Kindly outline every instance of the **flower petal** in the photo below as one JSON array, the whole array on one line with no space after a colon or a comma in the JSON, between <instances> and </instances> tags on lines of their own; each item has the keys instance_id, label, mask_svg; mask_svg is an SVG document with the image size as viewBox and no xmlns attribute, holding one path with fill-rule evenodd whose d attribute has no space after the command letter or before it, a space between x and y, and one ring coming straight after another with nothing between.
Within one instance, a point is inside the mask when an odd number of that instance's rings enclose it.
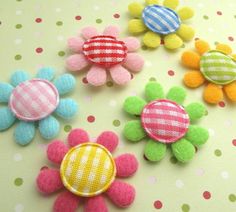
<instances>
[{"instance_id":1,"label":"flower petal","mask_svg":"<svg viewBox=\"0 0 236 212\"><path fill-rule=\"evenodd\" d=\"M178 30L177 29L177 33L184 41L188 41L192 40L195 34L195 30L192 27L185 24L181 24Z\"/></svg>"},{"instance_id":2,"label":"flower petal","mask_svg":"<svg viewBox=\"0 0 236 212\"><path fill-rule=\"evenodd\" d=\"M79 37L72 37L67 40L67 44L70 50L71 49L73 52L78 53L82 52L82 48L85 41L83 41L85 40Z\"/></svg>"},{"instance_id":3,"label":"flower petal","mask_svg":"<svg viewBox=\"0 0 236 212\"><path fill-rule=\"evenodd\" d=\"M68 136L67 141L68 139L68 144L72 147L73 147L80 144L87 142L91 141L90 140L88 133L85 130L81 129L78 128L76 129L71 130Z\"/></svg>"},{"instance_id":4,"label":"flower petal","mask_svg":"<svg viewBox=\"0 0 236 212\"><path fill-rule=\"evenodd\" d=\"M39 69L37 74L36 77L42 79L48 80L49 81L53 80L55 72L56 71L52 68L48 67L44 67L40 69Z\"/></svg>"},{"instance_id":5,"label":"flower petal","mask_svg":"<svg viewBox=\"0 0 236 212\"><path fill-rule=\"evenodd\" d=\"M104 199L102 195L98 195L98 196L91 197L86 199L85 205L84 212L108 212L108 208L107 207Z\"/></svg>"},{"instance_id":6,"label":"flower petal","mask_svg":"<svg viewBox=\"0 0 236 212\"><path fill-rule=\"evenodd\" d=\"M129 52L133 52L138 50L140 47L140 42L137 38L133 37L127 37L121 40L125 43L125 44Z\"/></svg>"},{"instance_id":7,"label":"flower petal","mask_svg":"<svg viewBox=\"0 0 236 212\"><path fill-rule=\"evenodd\" d=\"M146 133L143 128L141 122L138 120L135 120L127 122L124 128L124 134L125 138L132 142L137 142L141 140L145 137L146 137Z\"/></svg>"},{"instance_id":8,"label":"flower petal","mask_svg":"<svg viewBox=\"0 0 236 212\"><path fill-rule=\"evenodd\" d=\"M198 53L191 51L185 51L182 55L181 60L184 65L189 68L193 68L194 69L199 70L200 66L200 57Z\"/></svg>"},{"instance_id":9,"label":"flower petal","mask_svg":"<svg viewBox=\"0 0 236 212\"><path fill-rule=\"evenodd\" d=\"M126 57L123 62L124 67L128 69L133 72L137 72L141 71L144 65L144 60L139 54L135 53L128 53Z\"/></svg>"},{"instance_id":10,"label":"flower petal","mask_svg":"<svg viewBox=\"0 0 236 212\"><path fill-rule=\"evenodd\" d=\"M16 143L17 143L21 145L26 145L30 143L33 139L35 135L35 123L33 122L28 122L20 121L17 125L16 129L15 130L14 135Z\"/></svg>"},{"instance_id":11,"label":"flower petal","mask_svg":"<svg viewBox=\"0 0 236 212\"><path fill-rule=\"evenodd\" d=\"M132 115L141 115L141 114L143 110L143 109L147 103L146 102L146 101L139 97L135 96L131 96L131 97L126 98L124 103L123 106L124 110L128 113Z\"/></svg>"},{"instance_id":12,"label":"flower petal","mask_svg":"<svg viewBox=\"0 0 236 212\"><path fill-rule=\"evenodd\" d=\"M165 36L164 39L164 45L167 49L174 50L180 48L183 44L183 40L176 34L169 34Z\"/></svg>"},{"instance_id":13,"label":"flower petal","mask_svg":"<svg viewBox=\"0 0 236 212\"><path fill-rule=\"evenodd\" d=\"M169 8L173 10L176 9L179 4L179 0L164 0L163 4L164 6Z\"/></svg>"},{"instance_id":14,"label":"flower petal","mask_svg":"<svg viewBox=\"0 0 236 212\"><path fill-rule=\"evenodd\" d=\"M15 121L16 118L15 117L9 108L0 108L0 131L1 131L5 130L12 126Z\"/></svg>"},{"instance_id":15,"label":"flower petal","mask_svg":"<svg viewBox=\"0 0 236 212\"><path fill-rule=\"evenodd\" d=\"M143 5L137 2L134 2L130 4L129 3L128 8L129 12L131 15L132 16L135 18L141 18L144 7Z\"/></svg>"},{"instance_id":16,"label":"flower petal","mask_svg":"<svg viewBox=\"0 0 236 212\"><path fill-rule=\"evenodd\" d=\"M60 95L63 95L68 93L72 91L75 87L76 82L74 77L70 74L64 74L59 77L59 78L55 80L54 84L56 87Z\"/></svg>"},{"instance_id":17,"label":"flower petal","mask_svg":"<svg viewBox=\"0 0 236 212\"><path fill-rule=\"evenodd\" d=\"M236 100L236 83L235 81L229 84L225 85L224 86L223 88L227 96L231 101L235 102Z\"/></svg>"},{"instance_id":18,"label":"flower petal","mask_svg":"<svg viewBox=\"0 0 236 212\"><path fill-rule=\"evenodd\" d=\"M97 29L94 27L87 27L83 28L81 32L83 36L85 39L89 39L90 38L98 35Z\"/></svg>"},{"instance_id":19,"label":"flower petal","mask_svg":"<svg viewBox=\"0 0 236 212\"><path fill-rule=\"evenodd\" d=\"M206 102L212 104L216 104L220 102L223 98L223 91L221 86L211 83L209 83L205 88L204 90L203 97Z\"/></svg>"},{"instance_id":20,"label":"flower petal","mask_svg":"<svg viewBox=\"0 0 236 212\"><path fill-rule=\"evenodd\" d=\"M161 99L165 97L163 88L161 84L156 82L149 82L145 87L145 95L148 101L152 101L157 99Z\"/></svg>"},{"instance_id":21,"label":"flower petal","mask_svg":"<svg viewBox=\"0 0 236 212\"><path fill-rule=\"evenodd\" d=\"M200 71L193 70L189 70L184 76L184 79L183 80L185 85L191 88L196 88L200 86L205 82L205 78L204 77Z\"/></svg>"},{"instance_id":22,"label":"flower petal","mask_svg":"<svg viewBox=\"0 0 236 212\"><path fill-rule=\"evenodd\" d=\"M24 71L20 70L17 71L12 75L10 80L11 84L15 87L21 83L25 81L29 80L30 77L28 73Z\"/></svg>"},{"instance_id":23,"label":"flower petal","mask_svg":"<svg viewBox=\"0 0 236 212\"><path fill-rule=\"evenodd\" d=\"M129 21L128 25L128 29L130 33L135 34L139 34L145 32L147 29L145 25L142 20L138 19L133 19Z\"/></svg>"},{"instance_id":24,"label":"flower petal","mask_svg":"<svg viewBox=\"0 0 236 212\"><path fill-rule=\"evenodd\" d=\"M189 141L194 145L196 146L200 146L206 143L209 137L209 133L208 130L202 127L194 125L190 125L188 131L185 136L185 138Z\"/></svg>"},{"instance_id":25,"label":"flower petal","mask_svg":"<svg viewBox=\"0 0 236 212\"><path fill-rule=\"evenodd\" d=\"M177 103L182 105L186 97L186 90L182 87L174 86L176 87L172 87L167 94L167 99L171 100Z\"/></svg>"},{"instance_id":26,"label":"flower petal","mask_svg":"<svg viewBox=\"0 0 236 212\"><path fill-rule=\"evenodd\" d=\"M49 194L57 191L63 188L64 187L62 182L61 179L59 170L53 169L47 168L49 169L45 169L41 170L36 180L37 186L40 192L44 193L45 194Z\"/></svg>"},{"instance_id":27,"label":"flower petal","mask_svg":"<svg viewBox=\"0 0 236 212\"><path fill-rule=\"evenodd\" d=\"M55 111L56 114L61 117L65 119L70 119L75 116L78 110L78 106L77 102L76 102L72 99L66 98L68 99L61 99L58 106Z\"/></svg>"},{"instance_id":28,"label":"flower petal","mask_svg":"<svg viewBox=\"0 0 236 212\"><path fill-rule=\"evenodd\" d=\"M103 34L107 36L112 36L116 38L119 36L120 31L119 27L115 26L109 26L105 28Z\"/></svg>"},{"instance_id":29,"label":"flower petal","mask_svg":"<svg viewBox=\"0 0 236 212\"><path fill-rule=\"evenodd\" d=\"M102 67L95 65L94 64L88 72L87 75L87 80L91 85L95 86L99 86L104 85L107 79L107 75L106 70Z\"/></svg>"},{"instance_id":30,"label":"flower petal","mask_svg":"<svg viewBox=\"0 0 236 212\"><path fill-rule=\"evenodd\" d=\"M116 65L110 68L110 73L113 80L113 81L119 85L123 85L127 83L131 80L131 75L128 70L123 67L122 66L118 64L119 65Z\"/></svg>"},{"instance_id":31,"label":"flower petal","mask_svg":"<svg viewBox=\"0 0 236 212\"><path fill-rule=\"evenodd\" d=\"M85 68L89 65L89 63L86 57L82 54L76 54L69 56L66 60L66 68L67 66L68 70L73 71L80 71Z\"/></svg>"},{"instance_id":32,"label":"flower petal","mask_svg":"<svg viewBox=\"0 0 236 212\"><path fill-rule=\"evenodd\" d=\"M132 204L135 198L135 191L134 187L126 183L119 181L115 180L112 184L106 192L106 193L113 203L117 205L119 207L123 207L121 208L127 207Z\"/></svg>"},{"instance_id":33,"label":"flower petal","mask_svg":"<svg viewBox=\"0 0 236 212\"><path fill-rule=\"evenodd\" d=\"M123 154L115 158L115 162L117 171L117 176L120 177L128 177L132 176L137 170L138 168L138 162L135 156L132 154L126 153L128 154Z\"/></svg>"},{"instance_id":34,"label":"flower petal","mask_svg":"<svg viewBox=\"0 0 236 212\"><path fill-rule=\"evenodd\" d=\"M96 142L99 144L103 145L105 147L111 152L112 152L116 149L119 142L119 138L118 137L114 132L110 131L105 131L99 135Z\"/></svg>"},{"instance_id":35,"label":"flower petal","mask_svg":"<svg viewBox=\"0 0 236 212\"><path fill-rule=\"evenodd\" d=\"M192 18L194 15L194 10L191 8L186 6L184 7L183 7L177 11L177 13L182 21Z\"/></svg>"},{"instance_id":36,"label":"flower petal","mask_svg":"<svg viewBox=\"0 0 236 212\"><path fill-rule=\"evenodd\" d=\"M210 46L209 43L203 40L199 40L201 39L195 41L195 47L197 51L200 55L202 55L208 51L210 50Z\"/></svg>"},{"instance_id":37,"label":"flower petal","mask_svg":"<svg viewBox=\"0 0 236 212\"><path fill-rule=\"evenodd\" d=\"M9 84L7 83L0 83L0 103L8 103L9 99L14 88Z\"/></svg>"},{"instance_id":38,"label":"flower petal","mask_svg":"<svg viewBox=\"0 0 236 212\"><path fill-rule=\"evenodd\" d=\"M47 156L50 161L57 164L60 164L62 161L67 152L68 152L69 148L61 141L55 140L57 141L54 141L48 145L47 152Z\"/></svg>"},{"instance_id":39,"label":"flower petal","mask_svg":"<svg viewBox=\"0 0 236 212\"><path fill-rule=\"evenodd\" d=\"M197 102L193 102L195 103L191 103L185 107L185 109L189 116L191 122L192 121L199 119L205 115L206 113L206 109L205 105L201 104L203 103Z\"/></svg>"},{"instance_id":40,"label":"flower petal","mask_svg":"<svg viewBox=\"0 0 236 212\"><path fill-rule=\"evenodd\" d=\"M156 48L160 46L161 42L161 36L158 34L151 31L148 31L148 33L147 31L143 37L143 42L147 47L152 48Z\"/></svg>"},{"instance_id":41,"label":"flower petal","mask_svg":"<svg viewBox=\"0 0 236 212\"><path fill-rule=\"evenodd\" d=\"M39 121L39 130L42 137L46 139L52 139L57 136L58 132L59 134L60 125L58 121L52 116L50 116L46 118Z\"/></svg>"}]
</instances>

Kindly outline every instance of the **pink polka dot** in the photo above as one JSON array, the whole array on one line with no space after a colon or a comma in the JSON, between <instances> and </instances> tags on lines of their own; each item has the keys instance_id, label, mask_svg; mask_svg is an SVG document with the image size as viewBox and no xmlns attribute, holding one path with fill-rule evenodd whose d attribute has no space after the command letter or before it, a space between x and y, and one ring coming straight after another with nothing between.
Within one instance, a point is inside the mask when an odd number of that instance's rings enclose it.
<instances>
[{"instance_id":1,"label":"pink polka dot","mask_svg":"<svg viewBox=\"0 0 236 212\"><path fill-rule=\"evenodd\" d=\"M176 73L172 70L169 70L168 73L169 76L174 76L175 74Z\"/></svg>"},{"instance_id":2,"label":"pink polka dot","mask_svg":"<svg viewBox=\"0 0 236 212\"><path fill-rule=\"evenodd\" d=\"M229 35L228 40L233 42L234 40L234 39L231 35L230 37Z\"/></svg>"},{"instance_id":3,"label":"pink polka dot","mask_svg":"<svg viewBox=\"0 0 236 212\"><path fill-rule=\"evenodd\" d=\"M232 142L233 145L236 146L236 139L233 139Z\"/></svg>"},{"instance_id":4,"label":"pink polka dot","mask_svg":"<svg viewBox=\"0 0 236 212\"><path fill-rule=\"evenodd\" d=\"M81 20L82 18L82 17L78 15L79 16L75 16L76 21L77 20Z\"/></svg>"},{"instance_id":5,"label":"pink polka dot","mask_svg":"<svg viewBox=\"0 0 236 212\"><path fill-rule=\"evenodd\" d=\"M93 123L95 121L95 117L91 115L87 117L87 121L91 123Z\"/></svg>"},{"instance_id":6,"label":"pink polka dot","mask_svg":"<svg viewBox=\"0 0 236 212\"><path fill-rule=\"evenodd\" d=\"M156 200L154 203L154 207L157 209L161 209L163 205L161 201L160 200Z\"/></svg>"},{"instance_id":7,"label":"pink polka dot","mask_svg":"<svg viewBox=\"0 0 236 212\"><path fill-rule=\"evenodd\" d=\"M86 84L88 83L88 81L86 77L85 76L82 80L83 83Z\"/></svg>"},{"instance_id":8,"label":"pink polka dot","mask_svg":"<svg viewBox=\"0 0 236 212\"><path fill-rule=\"evenodd\" d=\"M221 16L222 14L222 12L221 11L217 11L217 15Z\"/></svg>"},{"instance_id":9,"label":"pink polka dot","mask_svg":"<svg viewBox=\"0 0 236 212\"><path fill-rule=\"evenodd\" d=\"M113 15L113 17L118 19L119 17L120 19L120 15L116 13L116 14Z\"/></svg>"},{"instance_id":10,"label":"pink polka dot","mask_svg":"<svg viewBox=\"0 0 236 212\"><path fill-rule=\"evenodd\" d=\"M39 47L35 49L36 53L42 53L43 52L43 48Z\"/></svg>"},{"instance_id":11,"label":"pink polka dot","mask_svg":"<svg viewBox=\"0 0 236 212\"><path fill-rule=\"evenodd\" d=\"M41 23L42 21L42 19L40 18L36 18L35 21L37 23Z\"/></svg>"},{"instance_id":12,"label":"pink polka dot","mask_svg":"<svg viewBox=\"0 0 236 212\"><path fill-rule=\"evenodd\" d=\"M211 193L208 191L204 191L203 194L204 199L208 199L207 200L211 198Z\"/></svg>"},{"instance_id":13,"label":"pink polka dot","mask_svg":"<svg viewBox=\"0 0 236 212\"><path fill-rule=\"evenodd\" d=\"M220 101L218 104L219 106L223 108L224 106L225 108L225 102L224 101Z\"/></svg>"}]
</instances>

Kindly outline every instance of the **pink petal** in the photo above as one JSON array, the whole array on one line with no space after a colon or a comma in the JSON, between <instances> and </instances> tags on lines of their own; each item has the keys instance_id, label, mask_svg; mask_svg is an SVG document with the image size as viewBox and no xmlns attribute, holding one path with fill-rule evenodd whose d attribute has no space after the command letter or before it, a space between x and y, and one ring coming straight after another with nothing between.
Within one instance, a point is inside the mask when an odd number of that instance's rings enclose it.
<instances>
[{"instance_id":1,"label":"pink petal","mask_svg":"<svg viewBox=\"0 0 236 212\"><path fill-rule=\"evenodd\" d=\"M99 137L97 139L97 143L102 145L107 148L110 152L113 152L116 148L119 142L119 139L117 135L113 132L109 131L106 131L99 135Z\"/></svg>"},{"instance_id":2,"label":"pink petal","mask_svg":"<svg viewBox=\"0 0 236 212\"><path fill-rule=\"evenodd\" d=\"M138 50L140 47L140 42L137 38L133 37L129 37L122 39L122 40L125 44L128 49L129 52L132 52Z\"/></svg>"},{"instance_id":3,"label":"pink petal","mask_svg":"<svg viewBox=\"0 0 236 212\"><path fill-rule=\"evenodd\" d=\"M108 36L112 36L116 38L119 36L120 31L119 27L115 26L109 26L105 28L103 34Z\"/></svg>"},{"instance_id":4,"label":"pink petal","mask_svg":"<svg viewBox=\"0 0 236 212\"><path fill-rule=\"evenodd\" d=\"M69 38L67 42L68 47L73 51L77 53L82 52L82 48L84 43L84 40L82 38L76 37L71 37L73 38Z\"/></svg>"},{"instance_id":5,"label":"pink petal","mask_svg":"<svg viewBox=\"0 0 236 212\"><path fill-rule=\"evenodd\" d=\"M79 71L85 68L89 65L89 63L85 56L82 54L76 54L69 56L66 60L66 68L67 66L68 70L73 71Z\"/></svg>"},{"instance_id":6,"label":"pink petal","mask_svg":"<svg viewBox=\"0 0 236 212\"><path fill-rule=\"evenodd\" d=\"M89 142L90 141L88 133L85 130L78 128L77 129L73 129L69 134L67 140L68 138L68 144L72 147L73 147L80 144L87 142Z\"/></svg>"},{"instance_id":7,"label":"pink petal","mask_svg":"<svg viewBox=\"0 0 236 212\"><path fill-rule=\"evenodd\" d=\"M111 76L114 81L115 82L120 85L123 85L127 83L131 80L131 74L128 72L129 71L120 65L116 65L111 68L110 67L110 72Z\"/></svg>"},{"instance_id":8,"label":"pink petal","mask_svg":"<svg viewBox=\"0 0 236 212\"><path fill-rule=\"evenodd\" d=\"M58 170L54 169L45 169L41 170L36 180L37 186L40 192L44 193L45 194L49 194L57 191L63 188L64 187L62 182L61 180L60 173Z\"/></svg>"},{"instance_id":9,"label":"pink petal","mask_svg":"<svg viewBox=\"0 0 236 212\"><path fill-rule=\"evenodd\" d=\"M84 211L87 212L108 212L108 210L103 197L100 195L98 196L87 198L87 200L85 204L85 208Z\"/></svg>"},{"instance_id":10,"label":"pink petal","mask_svg":"<svg viewBox=\"0 0 236 212\"><path fill-rule=\"evenodd\" d=\"M47 156L49 160L57 164L60 164L62 161L64 157L68 151L69 150L67 146L61 141L54 141L48 145L47 152Z\"/></svg>"},{"instance_id":11,"label":"pink petal","mask_svg":"<svg viewBox=\"0 0 236 212\"><path fill-rule=\"evenodd\" d=\"M106 192L106 193L109 197L113 203L120 207L127 207L132 204L135 198L135 189L130 185L126 183L119 181L115 180L113 183L110 187Z\"/></svg>"},{"instance_id":12,"label":"pink petal","mask_svg":"<svg viewBox=\"0 0 236 212\"><path fill-rule=\"evenodd\" d=\"M60 194L59 195L56 200L53 207L53 212L74 212L76 211L78 207L80 202L80 198L77 196L68 191L66 191Z\"/></svg>"},{"instance_id":13,"label":"pink petal","mask_svg":"<svg viewBox=\"0 0 236 212\"><path fill-rule=\"evenodd\" d=\"M98 35L97 29L94 27L87 27L83 28L81 32L83 36L85 39L89 39L90 38Z\"/></svg>"},{"instance_id":14,"label":"pink petal","mask_svg":"<svg viewBox=\"0 0 236 212\"><path fill-rule=\"evenodd\" d=\"M107 77L106 70L103 68L95 65L91 67L91 68L88 72L86 77L88 82L89 83L94 86L99 86L104 85L107 79Z\"/></svg>"},{"instance_id":15,"label":"pink petal","mask_svg":"<svg viewBox=\"0 0 236 212\"><path fill-rule=\"evenodd\" d=\"M138 162L136 158L133 154L123 154L119 156L115 159L115 160L117 172L117 176L120 177L127 177L131 176L137 171L138 167Z\"/></svg>"},{"instance_id":16,"label":"pink petal","mask_svg":"<svg viewBox=\"0 0 236 212\"><path fill-rule=\"evenodd\" d=\"M141 71L144 65L144 60L139 54L135 53L128 53L124 61L123 62L124 67L125 67L131 71L136 72L137 72Z\"/></svg>"}]
</instances>

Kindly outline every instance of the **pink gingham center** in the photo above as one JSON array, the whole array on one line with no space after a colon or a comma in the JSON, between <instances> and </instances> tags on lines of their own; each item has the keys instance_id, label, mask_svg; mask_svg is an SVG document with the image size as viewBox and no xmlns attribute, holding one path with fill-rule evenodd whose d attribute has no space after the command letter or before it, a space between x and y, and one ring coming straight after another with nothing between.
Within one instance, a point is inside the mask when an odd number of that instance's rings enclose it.
<instances>
[{"instance_id":1,"label":"pink gingham center","mask_svg":"<svg viewBox=\"0 0 236 212\"><path fill-rule=\"evenodd\" d=\"M33 79L24 82L18 85L13 91L10 97L9 104L10 108L17 118L21 120L28 121L37 121L42 119L48 116L57 108L59 101L59 96L58 92L56 88L52 83L47 80L37 79Z\"/></svg>"},{"instance_id":2,"label":"pink gingham center","mask_svg":"<svg viewBox=\"0 0 236 212\"><path fill-rule=\"evenodd\" d=\"M188 129L189 123L190 125L189 117L184 108L176 103L172 101L163 99L164 100L157 100L153 101L146 105L142 112L141 117L142 125L147 134L153 139L160 142L165 143L171 143L175 142L181 138L185 135Z\"/></svg>"}]
</instances>

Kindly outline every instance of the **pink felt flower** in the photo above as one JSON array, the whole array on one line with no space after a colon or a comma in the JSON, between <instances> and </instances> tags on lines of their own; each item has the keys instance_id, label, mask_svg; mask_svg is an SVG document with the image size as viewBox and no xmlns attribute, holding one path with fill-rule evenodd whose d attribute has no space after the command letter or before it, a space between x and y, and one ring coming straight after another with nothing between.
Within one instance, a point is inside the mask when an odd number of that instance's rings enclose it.
<instances>
[{"instance_id":1,"label":"pink felt flower","mask_svg":"<svg viewBox=\"0 0 236 212\"><path fill-rule=\"evenodd\" d=\"M96 86L100 86L106 83L107 79L107 72L109 71L110 75L114 82L120 85L124 85L131 80L131 73L128 71L136 72L140 72L144 64L143 58L135 52L140 48L140 44L139 40L133 37L128 37L118 41L119 32L119 28L115 26L109 26L105 28L105 30L101 36L94 27L87 27L82 29L81 33L84 38L79 37L75 37L68 39L68 47L75 53L67 58L66 63L67 68L71 71L80 71L90 66L90 68L87 74L87 81L92 85Z\"/></svg>"},{"instance_id":2,"label":"pink felt flower","mask_svg":"<svg viewBox=\"0 0 236 212\"><path fill-rule=\"evenodd\" d=\"M85 200L85 212L107 212L108 210L103 195L104 194L116 205L119 207L127 207L133 203L135 196L135 189L130 185L119 180L115 180L115 177L125 178L131 176L137 171L138 163L134 155L130 154L123 154L113 159L111 154L116 148L119 141L117 136L114 132L106 131L100 134L95 142L87 142L90 140L87 132L81 129L73 129L68 136L68 144L71 148L60 141L55 141L49 144L47 151L47 158L52 162L60 165L60 170L48 168L40 171L36 181L39 191L44 194L51 194L64 188L67 190L61 193L60 193L55 202L53 208L54 212L75 212L83 199Z\"/></svg>"}]
</instances>

